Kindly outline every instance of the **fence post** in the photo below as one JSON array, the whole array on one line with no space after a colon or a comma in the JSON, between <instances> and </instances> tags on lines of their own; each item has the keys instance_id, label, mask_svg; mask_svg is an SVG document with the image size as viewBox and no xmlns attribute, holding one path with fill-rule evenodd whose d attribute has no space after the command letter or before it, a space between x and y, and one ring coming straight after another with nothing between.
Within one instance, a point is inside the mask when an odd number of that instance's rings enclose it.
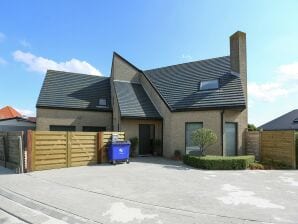
<instances>
[{"instance_id":1,"label":"fence post","mask_svg":"<svg viewBox=\"0 0 298 224\"><path fill-rule=\"evenodd\" d=\"M27 133L27 172L29 172L33 171L32 166L32 159L33 161L32 154L32 130L28 130Z\"/></svg>"},{"instance_id":2,"label":"fence post","mask_svg":"<svg viewBox=\"0 0 298 224\"><path fill-rule=\"evenodd\" d=\"M6 133L3 137L4 154L4 167L7 167L8 155L8 151L9 149L8 144L8 140L7 131Z\"/></svg>"},{"instance_id":3,"label":"fence post","mask_svg":"<svg viewBox=\"0 0 298 224\"><path fill-rule=\"evenodd\" d=\"M67 159L66 163L67 167L71 167L71 132L67 132L66 136L67 142Z\"/></svg>"},{"instance_id":4,"label":"fence post","mask_svg":"<svg viewBox=\"0 0 298 224\"><path fill-rule=\"evenodd\" d=\"M18 142L19 150L19 154L20 158L19 159L19 163L20 173L24 173L24 162L23 157L24 159L23 155L24 157L23 153L23 149L22 138L21 136L18 136Z\"/></svg>"},{"instance_id":5,"label":"fence post","mask_svg":"<svg viewBox=\"0 0 298 224\"><path fill-rule=\"evenodd\" d=\"M262 131L259 131L259 159L261 162L263 158L262 157Z\"/></svg>"},{"instance_id":6,"label":"fence post","mask_svg":"<svg viewBox=\"0 0 298 224\"><path fill-rule=\"evenodd\" d=\"M292 160L293 168L296 169L296 140L295 131L293 131L293 142L292 151L293 149L292 154Z\"/></svg>"},{"instance_id":7,"label":"fence post","mask_svg":"<svg viewBox=\"0 0 298 224\"><path fill-rule=\"evenodd\" d=\"M98 132L97 137L97 161L98 163L102 163L102 149L101 151L102 143L102 132Z\"/></svg>"}]
</instances>

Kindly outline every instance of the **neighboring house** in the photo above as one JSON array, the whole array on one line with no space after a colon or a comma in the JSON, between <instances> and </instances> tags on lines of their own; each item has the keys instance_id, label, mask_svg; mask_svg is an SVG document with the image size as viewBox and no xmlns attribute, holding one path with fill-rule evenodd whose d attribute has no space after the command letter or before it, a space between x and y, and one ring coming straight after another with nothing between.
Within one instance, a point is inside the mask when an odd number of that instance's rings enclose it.
<instances>
[{"instance_id":1,"label":"neighboring house","mask_svg":"<svg viewBox=\"0 0 298 224\"><path fill-rule=\"evenodd\" d=\"M7 106L1 109L0 110L0 131L21 131L34 130L35 128L35 118L27 117L22 116L22 115L13 108L9 106Z\"/></svg>"},{"instance_id":2,"label":"neighboring house","mask_svg":"<svg viewBox=\"0 0 298 224\"><path fill-rule=\"evenodd\" d=\"M207 153L218 155L235 155L244 153L244 139L247 126L247 86L246 51L246 34L238 31L230 37L230 56L221 57L147 70L141 70L116 53L113 54L111 77L101 77L57 71L48 71L37 103L37 130L57 130L90 131L104 130L125 131L126 138L139 137L138 153L143 155L152 153L154 140L162 140L163 156L171 157L176 149L183 153L198 150L191 142L192 132L197 129L203 127L212 129L218 137L218 142L209 148Z\"/></svg>"},{"instance_id":3,"label":"neighboring house","mask_svg":"<svg viewBox=\"0 0 298 224\"><path fill-rule=\"evenodd\" d=\"M22 115L17 111L13 108L9 106L7 106L0 109L0 120L3 119L13 118L18 117L22 117Z\"/></svg>"},{"instance_id":4,"label":"neighboring house","mask_svg":"<svg viewBox=\"0 0 298 224\"><path fill-rule=\"evenodd\" d=\"M294 130L298 131L298 109L296 109L281 116L259 127L259 128L267 131L276 130Z\"/></svg>"}]
</instances>

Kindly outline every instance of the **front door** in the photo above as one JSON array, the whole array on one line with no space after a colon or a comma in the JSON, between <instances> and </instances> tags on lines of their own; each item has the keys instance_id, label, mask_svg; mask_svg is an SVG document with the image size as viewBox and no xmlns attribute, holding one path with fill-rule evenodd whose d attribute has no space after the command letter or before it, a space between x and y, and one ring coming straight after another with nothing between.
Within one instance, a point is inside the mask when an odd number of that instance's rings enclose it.
<instances>
[{"instance_id":1,"label":"front door","mask_svg":"<svg viewBox=\"0 0 298 224\"><path fill-rule=\"evenodd\" d=\"M140 124L139 127L139 154L141 155L145 155L152 154L153 152L154 133L155 126L150 124Z\"/></svg>"},{"instance_id":2,"label":"front door","mask_svg":"<svg viewBox=\"0 0 298 224\"><path fill-rule=\"evenodd\" d=\"M225 155L228 156L233 156L237 155L237 123L227 122L225 124L225 130L224 128L225 134Z\"/></svg>"}]
</instances>

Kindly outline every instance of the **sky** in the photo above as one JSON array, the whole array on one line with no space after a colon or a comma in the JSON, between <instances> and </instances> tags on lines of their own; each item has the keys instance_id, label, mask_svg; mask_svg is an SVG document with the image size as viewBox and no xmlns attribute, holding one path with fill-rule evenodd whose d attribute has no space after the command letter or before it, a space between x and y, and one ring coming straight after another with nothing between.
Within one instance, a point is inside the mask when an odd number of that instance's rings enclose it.
<instances>
[{"instance_id":1,"label":"sky","mask_svg":"<svg viewBox=\"0 0 298 224\"><path fill-rule=\"evenodd\" d=\"M29 116L35 115L35 107L41 86L47 69L52 69L98 75L109 76L113 50L141 69L146 69L222 56L229 55L229 36L239 30L247 33L248 91L248 104L249 122L258 125L265 123L285 113L298 108L298 0L275 1L255 0L248 1L214 0L184 0L152 0L148 1L142 0L121 1L63 0L25 1L3 0L0 4L0 107L11 105L22 113Z\"/></svg>"}]
</instances>

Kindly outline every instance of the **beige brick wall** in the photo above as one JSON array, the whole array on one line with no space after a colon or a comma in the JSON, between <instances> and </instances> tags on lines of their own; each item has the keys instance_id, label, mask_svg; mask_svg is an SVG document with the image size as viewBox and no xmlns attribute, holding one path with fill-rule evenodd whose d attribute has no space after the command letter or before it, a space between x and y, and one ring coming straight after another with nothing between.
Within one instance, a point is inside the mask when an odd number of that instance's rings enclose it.
<instances>
[{"instance_id":1,"label":"beige brick wall","mask_svg":"<svg viewBox=\"0 0 298 224\"><path fill-rule=\"evenodd\" d=\"M152 86L143 74L141 75L140 76L140 81L145 91L151 100L155 107L163 118L163 155L166 157L170 157L172 156L175 149L173 151L172 148L172 140L173 142L172 136L171 129L172 131L171 125L172 127L172 114L166 105L155 90L154 90Z\"/></svg>"},{"instance_id":2,"label":"beige brick wall","mask_svg":"<svg viewBox=\"0 0 298 224\"><path fill-rule=\"evenodd\" d=\"M122 59L116 55L114 55L112 64L113 62L112 79L115 80L120 80L139 83L139 71L134 68Z\"/></svg>"},{"instance_id":3,"label":"beige brick wall","mask_svg":"<svg viewBox=\"0 0 298 224\"><path fill-rule=\"evenodd\" d=\"M112 111L113 116L112 120L113 130L115 131L119 131L121 126L120 111L119 105L117 97L114 86L113 80L111 78L111 96L113 112Z\"/></svg>"},{"instance_id":4,"label":"beige brick wall","mask_svg":"<svg viewBox=\"0 0 298 224\"><path fill-rule=\"evenodd\" d=\"M237 153L238 155L242 155L245 154L245 146L246 132L248 123L247 118L247 111L246 109L241 112L240 112L236 110L226 110L224 113L224 121L227 122L237 122L238 124L238 137L237 141L238 147Z\"/></svg>"},{"instance_id":5,"label":"beige brick wall","mask_svg":"<svg viewBox=\"0 0 298 224\"><path fill-rule=\"evenodd\" d=\"M221 138L221 111L217 111L197 111L181 112L177 112L173 113L172 120L172 127L170 128L172 141L171 142L170 147L167 151L167 155L169 156L173 155L174 150L180 150L184 155L185 149L185 128L186 122L203 122L203 127L208 128L214 131L218 138L218 142L207 149L207 154L218 155L222 155Z\"/></svg>"},{"instance_id":6,"label":"beige brick wall","mask_svg":"<svg viewBox=\"0 0 298 224\"><path fill-rule=\"evenodd\" d=\"M37 113L36 130L41 131L45 131L49 130L49 125L63 125L76 126L76 131L82 131L82 126L99 126L106 127L107 130L112 130L112 112L85 111L75 110L51 109L37 108Z\"/></svg>"},{"instance_id":7,"label":"beige brick wall","mask_svg":"<svg viewBox=\"0 0 298 224\"><path fill-rule=\"evenodd\" d=\"M145 120L127 119L122 119L121 124L121 131L124 131L125 133L125 137L127 140L134 137L138 137L139 139L139 124L154 124L155 126L155 139L161 139L162 137L162 121L160 120ZM139 149L140 148L137 148L137 154Z\"/></svg>"}]
</instances>

